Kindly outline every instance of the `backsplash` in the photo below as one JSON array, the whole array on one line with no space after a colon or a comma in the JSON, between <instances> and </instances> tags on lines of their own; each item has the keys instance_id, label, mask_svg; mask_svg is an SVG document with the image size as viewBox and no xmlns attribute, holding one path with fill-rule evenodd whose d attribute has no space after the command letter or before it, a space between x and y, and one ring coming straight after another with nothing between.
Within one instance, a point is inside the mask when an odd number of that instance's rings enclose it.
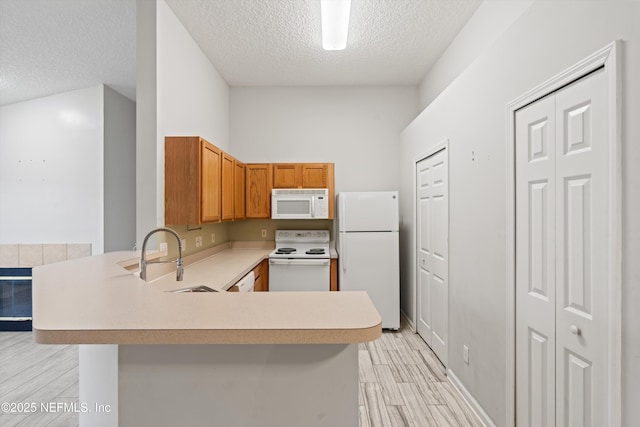
<instances>
[{"instance_id":1,"label":"backsplash","mask_svg":"<svg viewBox=\"0 0 640 427\"><path fill-rule=\"evenodd\" d=\"M73 259L84 257L91 256L91 244L87 243L63 243L61 244L0 244L0 267L33 267Z\"/></svg>"},{"instance_id":2,"label":"backsplash","mask_svg":"<svg viewBox=\"0 0 640 427\"><path fill-rule=\"evenodd\" d=\"M172 225L166 226L177 232L182 238L186 240L186 249L183 250L183 256L189 255L227 242L229 242L228 223L215 223L213 224L204 224L200 226ZM168 242L168 255L171 257L177 257L176 239L167 233L156 233L158 244L164 242ZM196 248L196 237L202 236L202 246ZM215 242L212 242L212 234L215 235ZM160 248L151 248L155 250Z\"/></svg>"},{"instance_id":3,"label":"backsplash","mask_svg":"<svg viewBox=\"0 0 640 427\"><path fill-rule=\"evenodd\" d=\"M186 248L183 252L183 256L190 255L230 241L274 241L275 231L279 229L298 229L302 230L313 229L328 229L333 237L333 220L273 220L269 219L257 220L252 220L207 224L199 226L173 225L168 226L177 232L186 242ZM168 242L168 258L176 258L177 250L173 237L166 233L157 233L157 243ZM202 236L202 246L196 248L196 240L198 236ZM266 237L262 237L262 230L266 230ZM212 242L211 234L215 234L215 242ZM153 247L151 249L158 249Z\"/></svg>"},{"instance_id":4,"label":"backsplash","mask_svg":"<svg viewBox=\"0 0 640 427\"><path fill-rule=\"evenodd\" d=\"M298 230L326 229L330 230L331 235L333 236L333 220L276 220L266 219L264 220L248 220L229 223L229 239L232 241L245 241L266 240L273 241L275 236L275 231L279 229L300 229ZM262 230L266 230L267 238L261 237Z\"/></svg>"}]
</instances>

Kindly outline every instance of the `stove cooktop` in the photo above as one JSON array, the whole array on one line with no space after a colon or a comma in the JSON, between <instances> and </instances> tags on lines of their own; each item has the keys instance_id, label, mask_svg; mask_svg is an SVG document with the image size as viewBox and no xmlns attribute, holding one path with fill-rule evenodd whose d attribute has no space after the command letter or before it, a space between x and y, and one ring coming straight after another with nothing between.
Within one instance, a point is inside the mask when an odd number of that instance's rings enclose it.
<instances>
[{"instance_id":1,"label":"stove cooktop","mask_svg":"<svg viewBox=\"0 0 640 427\"><path fill-rule=\"evenodd\" d=\"M305 254L312 255L324 255L326 252L324 248L311 248L305 252Z\"/></svg>"},{"instance_id":2,"label":"stove cooktop","mask_svg":"<svg viewBox=\"0 0 640 427\"><path fill-rule=\"evenodd\" d=\"M276 249L268 256L271 258L286 258L290 259L301 258L329 258L329 246L330 234L328 230L276 230Z\"/></svg>"},{"instance_id":3,"label":"stove cooktop","mask_svg":"<svg viewBox=\"0 0 640 427\"><path fill-rule=\"evenodd\" d=\"M287 247L285 248L277 248L275 253L278 254L289 254L294 253L296 252L296 248L291 248Z\"/></svg>"}]
</instances>

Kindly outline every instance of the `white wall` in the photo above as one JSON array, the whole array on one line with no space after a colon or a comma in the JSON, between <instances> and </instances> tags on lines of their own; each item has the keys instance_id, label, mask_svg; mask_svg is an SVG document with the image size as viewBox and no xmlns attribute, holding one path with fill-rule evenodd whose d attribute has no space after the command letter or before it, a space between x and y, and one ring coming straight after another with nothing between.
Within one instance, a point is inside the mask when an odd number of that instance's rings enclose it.
<instances>
[{"instance_id":1,"label":"white wall","mask_svg":"<svg viewBox=\"0 0 640 427\"><path fill-rule=\"evenodd\" d=\"M132 249L135 243L135 209L136 193L135 176L136 144L135 140L136 114L136 103L108 87L104 86L104 236L104 252Z\"/></svg>"},{"instance_id":2,"label":"white wall","mask_svg":"<svg viewBox=\"0 0 640 427\"><path fill-rule=\"evenodd\" d=\"M336 191L396 190L399 185L399 133L417 114L417 88L413 86L367 87L240 87L231 89L231 154L245 162L334 162Z\"/></svg>"},{"instance_id":3,"label":"white wall","mask_svg":"<svg viewBox=\"0 0 640 427\"><path fill-rule=\"evenodd\" d=\"M506 208L505 187L506 103L618 38L623 39L622 60L623 108L623 190L623 308L623 390L622 413L624 426L632 426L640 417L640 319L640 262L640 167L640 122L636 119L640 114L640 41L640 2L569 1L555 2L537 1L516 22L457 77L416 119L402 134L400 166L401 178L401 209L406 219L413 214L412 197L413 167L416 156L447 137L450 142L450 257L449 362L452 370L497 425L510 424L506 417L506 309L505 248ZM402 309L415 319L414 242L414 226L406 221L402 232ZM462 349L464 343L470 347L470 365L463 364Z\"/></svg>"},{"instance_id":4,"label":"white wall","mask_svg":"<svg viewBox=\"0 0 640 427\"><path fill-rule=\"evenodd\" d=\"M419 86L419 101L421 110L431 103L458 75L478 57L519 17L524 13L533 2L533 0L484 0L471 18L431 68Z\"/></svg>"},{"instance_id":5,"label":"white wall","mask_svg":"<svg viewBox=\"0 0 640 427\"><path fill-rule=\"evenodd\" d=\"M135 103L122 95L103 85L96 86L0 107L0 243L91 243L93 254L119 249L131 249L135 240L135 151Z\"/></svg>"},{"instance_id":6,"label":"white wall","mask_svg":"<svg viewBox=\"0 0 640 427\"><path fill-rule=\"evenodd\" d=\"M137 157L137 231L139 244L149 230L164 223L164 137L168 135L200 135L225 151L229 148L229 88L164 0L153 2L138 0L137 31L137 98L138 102Z\"/></svg>"},{"instance_id":7,"label":"white wall","mask_svg":"<svg viewBox=\"0 0 640 427\"><path fill-rule=\"evenodd\" d=\"M223 150L228 150L229 140L229 87L189 34L185 28L165 2L161 0L158 4L157 51L157 88L158 146L164 146L164 136L169 135L200 135Z\"/></svg>"},{"instance_id":8,"label":"white wall","mask_svg":"<svg viewBox=\"0 0 640 427\"><path fill-rule=\"evenodd\" d=\"M103 246L103 85L88 88L0 107L0 243L91 243L93 254L102 253Z\"/></svg>"}]
</instances>

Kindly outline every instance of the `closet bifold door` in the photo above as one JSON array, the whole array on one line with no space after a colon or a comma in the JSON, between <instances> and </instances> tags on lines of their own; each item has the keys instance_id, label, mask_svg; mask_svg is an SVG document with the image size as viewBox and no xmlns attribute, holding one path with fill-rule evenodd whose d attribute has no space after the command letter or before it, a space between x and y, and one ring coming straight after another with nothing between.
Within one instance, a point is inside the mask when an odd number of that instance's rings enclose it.
<instances>
[{"instance_id":1,"label":"closet bifold door","mask_svg":"<svg viewBox=\"0 0 640 427\"><path fill-rule=\"evenodd\" d=\"M556 303L555 280L555 261L556 257L554 237L555 231L555 119L554 96L548 96L516 112L516 396L516 426L553 426L555 419L555 319Z\"/></svg>"},{"instance_id":2,"label":"closet bifold door","mask_svg":"<svg viewBox=\"0 0 640 427\"><path fill-rule=\"evenodd\" d=\"M609 279L609 224L611 219L610 184L608 88L605 71L601 68L516 112L515 138L516 194L516 425L521 426L579 426L584 427L608 425L610 394L610 293L613 285Z\"/></svg>"},{"instance_id":3,"label":"closet bifold door","mask_svg":"<svg viewBox=\"0 0 640 427\"><path fill-rule=\"evenodd\" d=\"M557 395L556 426L603 426L609 424L607 416L609 373L608 351L610 311L608 303L611 284L608 277L608 228L610 207L608 190L609 182L607 83L603 68L556 92L556 251L556 389Z\"/></svg>"}]
</instances>

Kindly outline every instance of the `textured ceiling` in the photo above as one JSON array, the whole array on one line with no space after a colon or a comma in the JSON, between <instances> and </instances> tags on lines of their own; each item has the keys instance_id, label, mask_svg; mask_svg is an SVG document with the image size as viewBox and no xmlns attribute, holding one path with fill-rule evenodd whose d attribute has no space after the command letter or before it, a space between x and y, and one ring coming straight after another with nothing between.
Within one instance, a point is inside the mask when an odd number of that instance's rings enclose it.
<instances>
[{"instance_id":1,"label":"textured ceiling","mask_svg":"<svg viewBox=\"0 0 640 427\"><path fill-rule=\"evenodd\" d=\"M348 46L344 51L324 51L321 47L320 0L167 0L167 2L226 81L232 86L417 84L478 7L482 0L352 0ZM0 0L0 106L12 103L102 83L135 100L135 0Z\"/></svg>"},{"instance_id":2,"label":"textured ceiling","mask_svg":"<svg viewBox=\"0 0 640 427\"><path fill-rule=\"evenodd\" d=\"M342 85L417 84L478 7L481 0L352 0L349 34L347 48L342 51L324 51L321 46L320 0L167 0L167 2L226 81L233 86L292 85Z\"/></svg>"},{"instance_id":3,"label":"textured ceiling","mask_svg":"<svg viewBox=\"0 0 640 427\"><path fill-rule=\"evenodd\" d=\"M0 105L3 105L103 83L130 98L135 99L135 20L136 14L135 1L125 0L0 0Z\"/></svg>"}]
</instances>

